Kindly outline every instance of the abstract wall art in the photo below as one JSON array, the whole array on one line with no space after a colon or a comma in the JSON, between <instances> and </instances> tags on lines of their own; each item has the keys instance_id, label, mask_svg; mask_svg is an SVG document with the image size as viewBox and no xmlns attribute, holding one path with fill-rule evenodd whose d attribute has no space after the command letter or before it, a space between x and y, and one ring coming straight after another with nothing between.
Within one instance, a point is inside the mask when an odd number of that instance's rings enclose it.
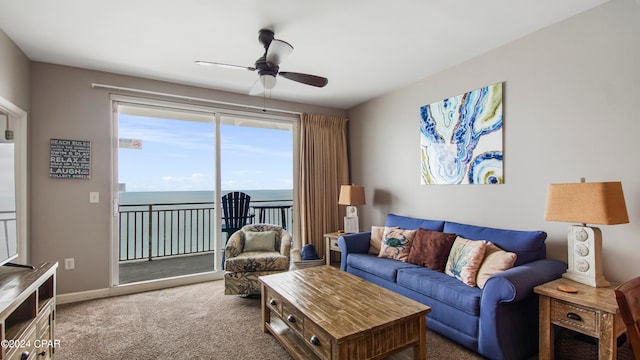
<instances>
[{"instance_id":1,"label":"abstract wall art","mask_svg":"<svg viewBox=\"0 0 640 360\"><path fill-rule=\"evenodd\" d=\"M503 83L497 83L420 107L421 122L420 126L421 184L503 184L503 128L502 93Z\"/></svg>"}]
</instances>

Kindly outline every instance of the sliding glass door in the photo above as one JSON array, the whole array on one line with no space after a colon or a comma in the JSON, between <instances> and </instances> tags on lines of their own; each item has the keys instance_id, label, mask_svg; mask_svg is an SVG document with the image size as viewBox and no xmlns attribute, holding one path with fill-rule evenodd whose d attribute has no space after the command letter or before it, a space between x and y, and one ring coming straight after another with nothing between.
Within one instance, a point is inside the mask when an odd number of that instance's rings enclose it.
<instances>
[{"instance_id":1,"label":"sliding glass door","mask_svg":"<svg viewBox=\"0 0 640 360\"><path fill-rule=\"evenodd\" d=\"M293 121L253 117L249 114L227 114L204 107L182 107L176 104L121 102L114 105L118 146L114 169L117 174L118 192L114 204L114 214L117 224L115 239L114 284L126 284L216 271L220 269L226 236L221 230L225 225L220 205L220 196L232 191L243 191L251 197L251 221L275 223L291 230L293 226Z\"/></svg>"}]
</instances>

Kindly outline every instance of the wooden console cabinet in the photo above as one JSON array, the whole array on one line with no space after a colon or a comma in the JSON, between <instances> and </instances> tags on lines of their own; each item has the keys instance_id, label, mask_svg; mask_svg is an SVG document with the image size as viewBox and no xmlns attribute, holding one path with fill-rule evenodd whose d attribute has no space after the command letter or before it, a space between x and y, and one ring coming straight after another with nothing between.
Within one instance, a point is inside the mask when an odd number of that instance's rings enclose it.
<instances>
[{"instance_id":1,"label":"wooden console cabinet","mask_svg":"<svg viewBox=\"0 0 640 360\"><path fill-rule=\"evenodd\" d=\"M0 338L1 342L0 355L0 360L47 360L54 359L55 348L61 346L54 336L55 304L57 263L51 264L46 263L35 269L17 268L0 266Z\"/></svg>"}]
</instances>

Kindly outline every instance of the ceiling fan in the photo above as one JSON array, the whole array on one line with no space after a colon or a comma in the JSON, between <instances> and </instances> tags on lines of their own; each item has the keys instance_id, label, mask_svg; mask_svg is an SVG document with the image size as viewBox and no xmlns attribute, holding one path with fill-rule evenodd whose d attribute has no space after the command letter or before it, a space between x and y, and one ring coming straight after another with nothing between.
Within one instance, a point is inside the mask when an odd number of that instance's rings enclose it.
<instances>
[{"instance_id":1,"label":"ceiling fan","mask_svg":"<svg viewBox=\"0 0 640 360\"><path fill-rule=\"evenodd\" d=\"M256 95L261 93L265 90L270 90L276 85L276 77L279 75L290 80L317 87L324 87L328 82L327 78L315 75L293 72L279 72L279 66L282 61L291 54L293 50L293 46L284 41L274 38L274 32L268 29L263 29L259 31L258 41L264 46L265 50L264 54L256 61L254 66L252 67L207 61L196 61L195 63L201 65L213 65L227 68L244 69L251 71L257 71L259 75L259 79L250 91L250 95Z\"/></svg>"}]
</instances>

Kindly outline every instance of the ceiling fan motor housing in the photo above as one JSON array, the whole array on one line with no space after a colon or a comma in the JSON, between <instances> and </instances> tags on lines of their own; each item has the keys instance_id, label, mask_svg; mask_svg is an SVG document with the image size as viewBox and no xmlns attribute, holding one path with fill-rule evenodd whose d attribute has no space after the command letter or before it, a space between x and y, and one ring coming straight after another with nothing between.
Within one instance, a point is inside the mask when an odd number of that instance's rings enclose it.
<instances>
[{"instance_id":1,"label":"ceiling fan motor housing","mask_svg":"<svg viewBox=\"0 0 640 360\"><path fill-rule=\"evenodd\" d=\"M274 38L274 32L268 29L261 29L259 32L259 38L258 36L259 42L265 47L263 48L267 49Z\"/></svg>"},{"instance_id":2,"label":"ceiling fan motor housing","mask_svg":"<svg viewBox=\"0 0 640 360\"><path fill-rule=\"evenodd\" d=\"M268 62L266 60L266 56L261 56L255 63L255 67L258 72L259 75L270 75L275 77L278 73L279 69L279 65L270 66Z\"/></svg>"}]
</instances>

